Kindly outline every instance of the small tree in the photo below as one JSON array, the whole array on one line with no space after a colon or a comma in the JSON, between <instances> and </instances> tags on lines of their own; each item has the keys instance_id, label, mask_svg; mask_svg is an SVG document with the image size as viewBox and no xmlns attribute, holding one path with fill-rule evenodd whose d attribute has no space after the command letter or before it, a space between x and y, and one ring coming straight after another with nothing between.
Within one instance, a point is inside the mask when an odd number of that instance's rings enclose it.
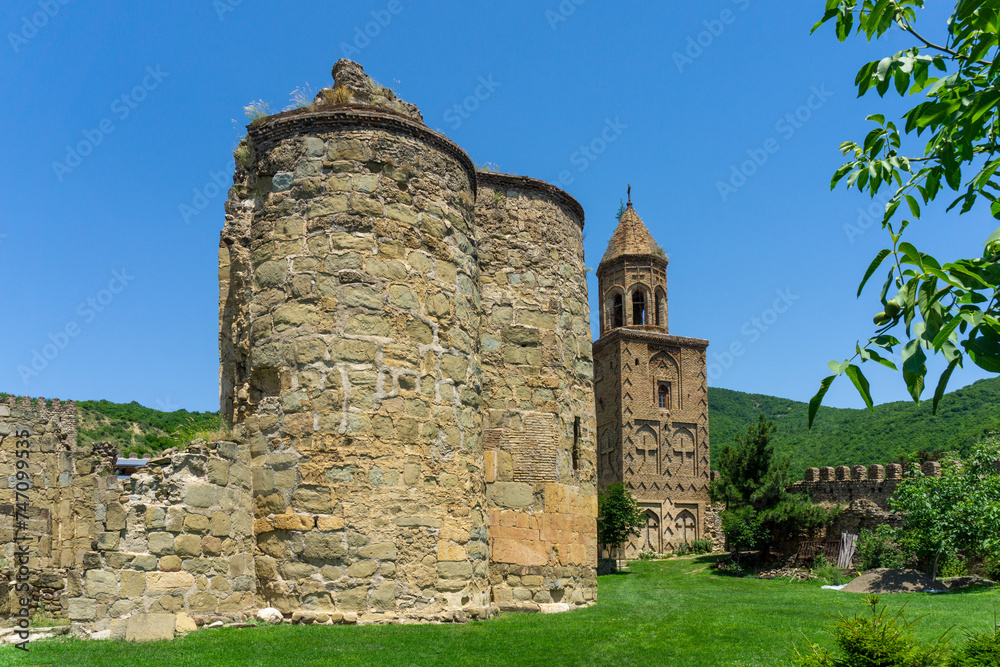
<instances>
[{"instance_id":1,"label":"small tree","mask_svg":"<svg viewBox=\"0 0 1000 667\"><path fill-rule=\"evenodd\" d=\"M889 502L892 508L903 513L902 540L912 547L928 568L932 578L936 578L938 564L942 556L960 550L976 555L997 553L1000 549L1000 473L994 465L1000 457L1000 437L993 435L975 448L971 456L960 464L948 463L943 466L940 477L925 476L915 467L907 478L901 481Z\"/></svg>"},{"instance_id":2,"label":"small tree","mask_svg":"<svg viewBox=\"0 0 1000 667\"><path fill-rule=\"evenodd\" d=\"M726 508L722 513L724 530L738 555L742 549L757 547L766 553L774 543L805 529L812 529L826 524L831 518L831 512L812 502L806 496L787 492L789 459L777 461L771 439L777 428L761 413L757 423L749 425L745 435L737 438L736 447L726 446L721 453L719 463L719 477L710 483L709 492L712 502L725 502Z\"/></svg>"},{"instance_id":3,"label":"small tree","mask_svg":"<svg viewBox=\"0 0 1000 667\"><path fill-rule=\"evenodd\" d=\"M598 538L599 542L608 546L614 554L631 537L636 537L640 535L639 529L645 522L645 518L634 499L623 483L617 483L608 487L598 498L599 509L598 516ZM617 570L617 557L614 565Z\"/></svg>"}]
</instances>

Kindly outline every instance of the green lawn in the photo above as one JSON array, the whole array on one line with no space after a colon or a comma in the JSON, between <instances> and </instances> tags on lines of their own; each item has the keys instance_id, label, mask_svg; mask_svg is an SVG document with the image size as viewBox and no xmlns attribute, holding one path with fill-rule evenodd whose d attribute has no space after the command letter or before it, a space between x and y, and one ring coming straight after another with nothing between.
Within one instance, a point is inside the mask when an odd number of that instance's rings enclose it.
<instances>
[{"instance_id":1,"label":"green lawn","mask_svg":"<svg viewBox=\"0 0 1000 667\"><path fill-rule=\"evenodd\" d=\"M713 574L707 568L713 557L694 557L666 561L632 563L632 573L600 577L599 604L587 610L555 615L506 614L493 620L462 625L352 626L290 626L203 630L170 642L131 645L123 642L59 640L35 643L27 660L6 646L0 654L0 664L108 667L251 665L434 665L515 666L560 665L713 666L717 665L772 666L787 663L793 647L808 640L830 644L823 627L834 614L862 612L864 599L860 595L823 590L816 584L790 583L780 580L734 579ZM905 603L907 617L925 615L917 634L931 639L951 627L958 638L964 629L986 630L1000 611L1000 591L995 589L943 595L916 594L883 596L893 611Z\"/></svg>"}]
</instances>

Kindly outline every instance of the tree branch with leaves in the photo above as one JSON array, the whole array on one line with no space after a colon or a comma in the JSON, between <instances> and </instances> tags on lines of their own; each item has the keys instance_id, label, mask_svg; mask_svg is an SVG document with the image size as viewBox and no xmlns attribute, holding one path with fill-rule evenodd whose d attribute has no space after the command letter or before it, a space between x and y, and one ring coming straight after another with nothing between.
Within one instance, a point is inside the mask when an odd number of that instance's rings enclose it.
<instances>
[{"instance_id":1,"label":"tree branch with leaves","mask_svg":"<svg viewBox=\"0 0 1000 667\"><path fill-rule=\"evenodd\" d=\"M967 358L986 371L1000 373L1000 228L986 238L980 256L943 263L902 238L906 229L945 188L959 193L946 210L959 207L959 215L969 212L981 198L989 203L992 216L1000 219L1000 60L997 56L1000 4L992 0L959 0L945 28L944 40L932 41L914 28L919 10L924 10L924 0L827 0L825 14L812 30L834 20L838 39L843 42L852 34L863 34L869 42L894 28L915 37L917 45L863 66L856 77L859 97L873 90L883 97L893 87L900 96L922 95L925 99L903 114L903 130L879 113L866 117L876 125L860 144L848 140L840 148L851 159L834 172L831 189L843 182L875 197L883 187L894 192L885 207L882 224L893 244L876 254L858 288L858 297L874 274L887 271L879 297L883 309L873 318L877 329L865 343L857 342L854 355L845 361L828 364L834 374L822 380L819 391L810 402L809 426L834 379L847 374L870 410L873 406L869 383L860 366L869 360L901 373L911 396L918 402L925 388L928 354L941 354L949 365L938 379L932 403L935 411L953 373ZM922 152L903 151L904 138L915 141L927 134ZM885 356L900 348L901 368Z\"/></svg>"}]
</instances>

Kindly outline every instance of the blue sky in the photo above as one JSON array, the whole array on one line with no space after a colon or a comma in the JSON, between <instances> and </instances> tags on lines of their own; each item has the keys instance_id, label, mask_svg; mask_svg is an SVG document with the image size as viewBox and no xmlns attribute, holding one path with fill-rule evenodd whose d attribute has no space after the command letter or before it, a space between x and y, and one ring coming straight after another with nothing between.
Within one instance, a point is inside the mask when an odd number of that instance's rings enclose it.
<instances>
[{"instance_id":1,"label":"blue sky","mask_svg":"<svg viewBox=\"0 0 1000 667\"><path fill-rule=\"evenodd\" d=\"M217 248L225 195L217 183L230 182L233 149L244 130L243 106L261 98L277 111L289 104L291 90L309 83L314 91L330 83L330 66L345 55L361 63L370 75L422 109L426 124L452 138L476 161L558 184L579 200L587 213L585 248L588 266L596 267L615 226L614 214L630 182L636 209L671 259L668 277L671 333L710 339L710 385L809 400L832 359L849 357L857 339L870 335L878 289L856 300L856 284L887 236L862 216L871 201L855 192L829 190L830 175L843 160L836 147L844 140L864 138L869 112L897 116L908 107L896 97L856 99L853 80L862 63L910 45L900 37L839 44L830 25L810 36L825 3L712 0L696 3L598 2L594 0L480 2L184 0L161 4L71 0L7 0L0 9L0 118L2 134L0 241L0 391L35 396L132 401L163 409L215 410L218 406ZM959 217L933 205L910 231L912 242L942 259L975 256L996 224L983 210ZM900 376L873 369L870 374L876 402L907 398ZM862 406L844 377L828 393L828 406ZM949 2L921 17L927 34L940 35ZM969 364L951 380L955 389L987 375ZM590 276L591 306L596 307L596 281Z\"/></svg>"}]
</instances>

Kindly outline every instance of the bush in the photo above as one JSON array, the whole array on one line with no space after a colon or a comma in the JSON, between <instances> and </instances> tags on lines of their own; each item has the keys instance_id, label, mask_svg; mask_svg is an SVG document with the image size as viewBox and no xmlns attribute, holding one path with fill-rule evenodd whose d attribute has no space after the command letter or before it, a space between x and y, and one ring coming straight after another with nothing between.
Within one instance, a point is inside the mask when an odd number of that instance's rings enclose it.
<instances>
[{"instance_id":1,"label":"bush","mask_svg":"<svg viewBox=\"0 0 1000 667\"><path fill-rule=\"evenodd\" d=\"M1000 581L1000 554L989 554L982 559L977 568L977 574L988 579L995 581Z\"/></svg>"},{"instance_id":2,"label":"bush","mask_svg":"<svg viewBox=\"0 0 1000 667\"><path fill-rule=\"evenodd\" d=\"M815 557L813 561L813 574L818 578L832 585L839 585L846 582L847 579L841 569L836 567L835 563L831 563L821 554Z\"/></svg>"},{"instance_id":3,"label":"bush","mask_svg":"<svg viewBox=\"0 0 1000 667\"><path fill-rule=\"evenodd\" d=\"M960 645L954 652L949 663L949 667L1000 667L1000 629L987 632L970 634L964 644Z\"/></svg>"},{"instance_id":4,"label":"bush","mask_svg":"<svg viewBox=\"0 0 1000 667\"><path fill-rule=\"evenodd\" d=\"M874 532L866 529L861 531L857 546L857 556L862 561L861 570L865 571L877 568L899 568L904 566L908 557L904 549L899 545L896 530L889 526L879 525Z\"/></svg>"},{"instance_id":5,"label":"bush","mask_svg":"<svg viewBox=\"0 0 1000 667\"><path fill-rule=\"evenodd\" d=\"M842 656L835 657L817 645L810 645L809 654L803 655L797 650L793 664L808 667L934 667L941 664L947 648L944 636L930 646L921 646L915 642L911 631L914 621L907 622L902 616L902 609L893 616L887 616L885 605L879 610L879 595L866 595L865 600L871 610L871 615L863 614L851 617L842 617L831 626L830 631Z\"/></svg>"},{"instance_id":6,"label":"bush","mask_svg":"<svg viewBox=\"0 0 1000 667\"><path fill-rule=\"evenodd\" d=\"M651 550L646 550L638 552L637 557L638 560L651 560L656 557L656 553Z\"/></svg>"},{"instance_id":7,"label":"bush","mask_svg":"<svg viewBox=\"0 0 1000 667\"><path fill-rule=\"evenodd\" d=\"M711 553L713 548L713 541L706 539L696 539L691 544L691 551L696 554L700 554Z\"/></svg>"},{"instance_id":8,"label":"bush","mask_svg":"<svg viewBox=\"0 0 1000 667\"><path fill-rule=\"evenodd\" d=\"M967 564L967 560L960 554L950 554L940 566L939 576L944 577L959 577L969 575Z\"/></svg>"}]
</instances>

